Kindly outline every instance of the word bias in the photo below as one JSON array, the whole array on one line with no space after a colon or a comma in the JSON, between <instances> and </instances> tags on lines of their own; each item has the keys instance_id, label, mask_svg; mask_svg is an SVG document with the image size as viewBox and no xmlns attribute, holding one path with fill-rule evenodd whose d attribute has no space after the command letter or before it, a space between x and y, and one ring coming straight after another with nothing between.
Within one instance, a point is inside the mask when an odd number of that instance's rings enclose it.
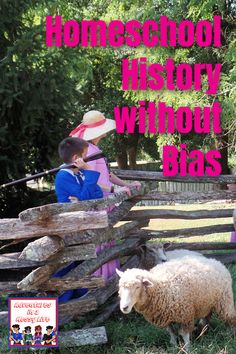
<instances>
[{"instance_id":1,"label":"word bias","mask_svg":"<svg viewBox=\"0 0 236 354\"><path fill-rule=\"evenodd\" d=\"M163 176L175 176L178 174L181 176L187 176L187 175L200 177L205 175L212 176L218 176L222 170L220 161L218 161L221 157L221 153L216 150L211 150L205 153L199 150L193 150L188 153L186 144L180 144L180 150L176 147L167 145L163 146Z\"/></svg>"}]
</instances>

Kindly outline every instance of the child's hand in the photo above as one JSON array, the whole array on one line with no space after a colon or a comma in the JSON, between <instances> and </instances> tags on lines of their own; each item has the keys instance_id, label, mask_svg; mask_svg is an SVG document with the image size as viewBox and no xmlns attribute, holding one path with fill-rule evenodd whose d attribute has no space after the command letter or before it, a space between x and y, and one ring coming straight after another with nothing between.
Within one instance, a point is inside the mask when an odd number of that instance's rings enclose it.
<instances>
[{"instance_id":1,"label":"child's hand","mask_svg":"<svg viewBox=\"0 0 236 354\"><path fill-rule=\"evenodd\" d=\"M90 166L85 162L84 161L82 158L81 158L77 159L77 160L73 162L73 166L74 165L79 169L90 169Z\"/></svg>"},{"instance_id":2,"label":"child's hand","mask_svg":"<svg viewBox=\"0 0 236 354\"><path fill-rule=\"evenodd\" d=\"M79 199L78 198L73 196L69 196L69 199L71 203L78 203L79 201Z\"/></svg>"},{"instance_id":3,"label":"child's hand","mask_svg":"<svg viewBox=\"0 0 236 354\"><path fill-rule=\"evenodd\" d=\"M132 182L128 185L131 187L136 187L138 191L139 190L140 190L142 185L141 184L139 181L135 181L133 182Z\"/></svg>"},{"instance_id":4,"label":"child's hand","mask_svg":"<svg viewBox=\"0 0 236 354\"><path fill-rule=\"evenodd\" d=\"M115 193L120 192L125 192L129 195L127 196L131 196L131 192L129 188L130 187L124 186L126 187L119 187L115 189Z\"/></svg>"}]
</instances>

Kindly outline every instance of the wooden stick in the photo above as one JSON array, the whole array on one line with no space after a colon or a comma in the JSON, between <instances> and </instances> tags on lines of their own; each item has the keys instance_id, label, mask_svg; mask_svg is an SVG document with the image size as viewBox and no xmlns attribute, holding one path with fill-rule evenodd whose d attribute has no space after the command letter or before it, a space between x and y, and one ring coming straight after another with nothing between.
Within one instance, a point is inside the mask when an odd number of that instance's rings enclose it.
<instances>
[{"instance_id":1,"label":"wooden stick","mask_svg":"<svg viewBox=\"0 0 236 354\"><path fill-rule=\"evenodd\" d=\"M225 264L236 264L236 253L227 253L229 254L223 253L225 254L217 253L213 253L211 254L204 254L205 256L209 258L213 258Z\"/></svg>"},{"instance_id":2,"label":"wooden stick","mask_svg":"<svg viewBox=\"0 0 236 354\"><path fill-rule=\"evenodd\" d=\"M204 243L198 242L180 243L176 243L174 242L172 243L168 243L168 244L166 248L167 251L176 249L180 249L199 250L221 250L232 249L232 250L236 249L236 243L234 242L202 242Z\"/></svg>"},{"instance_id":3,"label":"wooden stick","mask_svg":"<svg viewBox=\"0 0 236 354\"><path fill-rule=\"evenodd\" d=\"M56 254L65 247L64 240L57 236L46 236L29 243L24 249L21 253L19 257L20 260L24 259L25 260L33 260L38 261L38 262L47 260L47 259Z\"/></svg>"},{"instance_id":4,"label":"wooden stick","mask_svg":"<svg viewBox=\"0 0 236 354\"><path fill-rule=\"evenodd\" d=\"M20 260L36 260L36 267L38 262L45 262L47 259L48 263L67 263L71 261L80 260L85 260L89 259L96 258L96 249L94 244L90 244L82 245L71 247L67 247L63 249L58 248L58 252L56 254L56 246L52 248L52 254L50 248L46 253L45 249L47 244L48 244L47 239L50 238L46 236L38 240L30 243L22 252L19 257ZM54 237L52 237L51 243L53 246Z\"/></svg>"},{"instance_id":5,"label":"wooden stick","mask_svg":"<svg viewBox=\"0 0 236 354\"><path fill-rule=\"evenodd\" d=\"M79 277L83 277L87 275L91 274L104 264L111 260L125 255L129 255L132 250L140 244L140 240L138 239L129 239L120 244L121 245L116 245L110 248L107 248L97 255L97 258L93 260L85 261L74 269L69 272L67 276Z\"/></svg>"},{"instance_id":6,"label":"wooden stick","mask_svg":"<svg viewBox=\"0 0 236 354\"><path fill-rule=\"evenodd\" d=\"M97 303L95 298L91 296L87 296L89 297L84 297L80 299L73 299L65 303L60 304L59 307L59 315L65 315L63 314L70 315L75 315L80 314L80 315L91 311L96 309L97 307Z\"/></svg>"},{"instance_id":7,"label":"wooden stick","mask_svg":"<svg viewBox=\"0 0 236 354\"><path fill-rule=\"evenodd\" d=\"M38 223L45 222L49 220L54 216L58 214L70 212L85 211L97 211L107 209L107 208L131 198L145 193L147 192L147 188L144 184L142 188L139 192L135 187L130 187L131 193L131 197L128 196L126 192L117 192L115 193L100 199L84 201L80 201L77 203L58 203L50 204L28 209L23 211L19 215L19 217L22 222L31 222Z\"/></svg>"},{"instance_id":8,"label":"wooden stick","mask_svg":"<svg viewBox=\"0 0 236 354\"><path fill-rule=\"evenodd\" d=\"M85 345L95 345L107 343L107 337L105 327L96 327L98 328L85 329L79 330L79 329L63 332L62 330L60 333L60 346L65 347L73 347Z\"/></svg>"},{"instance_id":9,"label":"wooden stick","mask_svg":"<svg viewBox=\"0 0 236 354\"><path fill-rule=\"evenodd\" d=\"M115 273L107 282L106 286L103 287L95 290L91 292L91 296L92 296L97 299L96 300L98 305L103 305L113 294L117 292L118 288L119 278L117 274ZM122 272L129 268L133 268L138 266L139 262L139 258L137 256L133 256L128 259L128 260L125 265L121 268Z\"/></svg>"},{"instance_id":10,"label":"wooden stick","mask_svg":"<svg viewBox=\"0 0 236 354\"><path fill-rule=\"evenodd\" d=\"M35 224L24 223L17 219L0 219L0 240L20 239L33 238L39 237L47 235L57 235L61 236L71 232L90 229L97 229L107 227L108 225L107 213L105 211L91 212L87 212L80 211L68 213L59 214L50 219L50 222L46 222L39 225Z\"/></svg>"},{"instance_id":11,"label":"wooden stick","mask_svg":"<svg viewBox=\"0 0 236 354\"><path fill-rule=\"evenodd\" d=\"M143 223L143 220L139 221L140 220L135 220L133 221L125 224L115 228L109 227L104 229L96 230L89 230L81 232L75 233L71 233L67 235L64 236L63 239L66 245L70 245L71 246L77 244L93 243L97 244L110 241L111 240L118 240L124 238L126 234L136 227Z\"/></svg>"},{"instance_id":12,"label":"wooden stick","mask_svg":"<svg viewBox=\"0 0 236 354\"><path fill-rule=\"evenodd\" d=\"M235 207L233 214L233 219L235 231L236 231L236 209Z\"/></svg>"},{"instance_id":13,"label":"wooden stick","mask_svg":"<svg viewBox=\"0 0 236 354\"><path fill-rule=\"evenodd\" d=\"M52 264L50 265L46 265L41 267L34 270L29 274L21 281L17 284L17 288L19 289L28 291L29 290L34 289L39 285L43 283L49 279L53 273L55 273L58 269L58 264Z\"/></svg>"},{"instance_id":14,"label":"wooden stick","mask_svg":"<svg viewBox=\"0 0 236 354\"><path fill-rule=\"evenodd\" d=\"M4 326L8 325L8 311L1 311L0 314L0 326Z\"/></svg>"},{"instance_id":15,"label":"wooden stick","mask_svg":"<svg viewBox=\"0 0 236 354\"><path fill-rule=\"evenodd\" d=\"M152 192L154 193L143 195L145 196L136 197L136 200L140 201L143 200L154 200L172 202L176 203L177 202L183 201L188 203L190 200L196 202L202 201L207 202L221 200L235 201L236 199L236 191L232 191L224 190L225 191L221 191L189 192Z\"/></svg>"},{"instance_id":16,"label":"wooden stick","mask_svg":"<svg viewBox=\"0 0 236 354\"><path fill-rule=\"evenodd\" d=\"M116 299L111 303L113 304L110 304L104 308L102 313L95 318L91 323L86 324L83 328L84 329L94 327L99 325L105 323L107 320L112 314L115 311L119 308L119 301L120 300Z\"/></svg>"},{"instance_id":17,"label":"wooden stick","mask_svg":"<svg viewBox=\"0 0 236 354\"><path fill-rule=\"evenodd\" d=\"M105 285L105 281L103 277L98 277L88 276L80 279L73 277L64 277L63 279L57 278L51 279L46 282L47 283L41 284L39 285L39 289L45 291L59 291L60 293L67 290L81 288L87 288L91 289L103 287Z\"/></svg>"},{"instance_id":18,"label":"wooden stick","mask_svg":"<svg viewBox=\"0 0 236 354\"><path fill-rule=\"evenodd\" d=\"M114 169L113 171L115 175L121 178L130 180L153 181L171 181L189 183L203 183L226 184L231 184L236 183L236 176L232 175L222 175L215 177L211 177L207 176L201 177L195 176L197 177L185 176L187 177L179 176L163 176L163 172L146 171L128 170L122 170Z\"/></svg>"},{"instance_id":19,"label":"wooden stick","mask_svg":"<svg viewBox=\"0 0 236 354\"><path fill-rule=\"evenodd\" d=\"M145 230L131 231L129 237L136 237L146 239L146 240L152 238L171 238L180 237L178 238L188 237L218 233L226 232L230 232L234 230L234 228L232 224L221 224L223 225L202 226L204 227L193 228L177 229L173 230L155 231L147 229Z\"/></svg>"},{"instance_id":20,"label":"wooden stick","mask_svg":"<svg viewBox=\"0 0 236 354\"><path fill-rule=\"evenodd\" d=\"M188 219L193 220L198 219L221 218L232 217L233 213L233 209L211 210L203 210L189 211L175 210L145 209L143 210L138 210L130 211L127 216L122 219L125 220L130 220L153 219Z\"/></svg>"}]
</instances>

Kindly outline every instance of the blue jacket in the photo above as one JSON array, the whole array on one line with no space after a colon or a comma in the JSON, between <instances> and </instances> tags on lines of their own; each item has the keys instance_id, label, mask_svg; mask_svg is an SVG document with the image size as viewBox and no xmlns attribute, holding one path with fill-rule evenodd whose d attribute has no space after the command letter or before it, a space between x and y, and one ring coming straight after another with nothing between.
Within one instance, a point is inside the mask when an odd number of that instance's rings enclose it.
<instances>
[{"instance_id":1,"label":"blue jacket","mask_svg":"<svg viewBox=\"0 0 236 354\"><path fill-rule=\"evenodd\" d=\"M80 200L87 200L101 198L103 197L103 193L101 189L97 184L100 173L96 171L88 170L80 170L79 174L75 174L71 169L61 169L57 174L55 180L55 189L57 197L58 203L63 203L70 202L69 196L77 197Z\"/></svg>"}]
</instances>

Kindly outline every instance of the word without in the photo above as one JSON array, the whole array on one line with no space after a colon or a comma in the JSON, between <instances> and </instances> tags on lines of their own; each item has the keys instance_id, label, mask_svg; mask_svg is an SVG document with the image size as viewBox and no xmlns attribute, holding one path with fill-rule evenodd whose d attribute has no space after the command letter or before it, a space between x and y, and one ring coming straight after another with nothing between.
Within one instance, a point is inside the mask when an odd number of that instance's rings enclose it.
<instances>
[{"instance_id":1,"label":"word without","mask_svg":"<svg viewBox=\"0 0 236 354\"><path fill-rule=\"evenodd\" d=\"M157 106L153 101L149 102L146 108L146 101L139 101L139 107L129 107L125 106L121 107L114 107L114 115L116 122L116 127L117 133L134 133L137 122L137 118L138 116L139 133L163 134L168 133L172 134L176 132L183 134L187 134L194 130L197 134L210 134L212 125L212 130L216 135L222 132L220 124L220 114L222 110L219 102L214 102L212 107L194 107L192 111L190 107L179 107L175 113L174 108L168 106L163 102L159 102Z\"/></svg>"}]
</instances>

